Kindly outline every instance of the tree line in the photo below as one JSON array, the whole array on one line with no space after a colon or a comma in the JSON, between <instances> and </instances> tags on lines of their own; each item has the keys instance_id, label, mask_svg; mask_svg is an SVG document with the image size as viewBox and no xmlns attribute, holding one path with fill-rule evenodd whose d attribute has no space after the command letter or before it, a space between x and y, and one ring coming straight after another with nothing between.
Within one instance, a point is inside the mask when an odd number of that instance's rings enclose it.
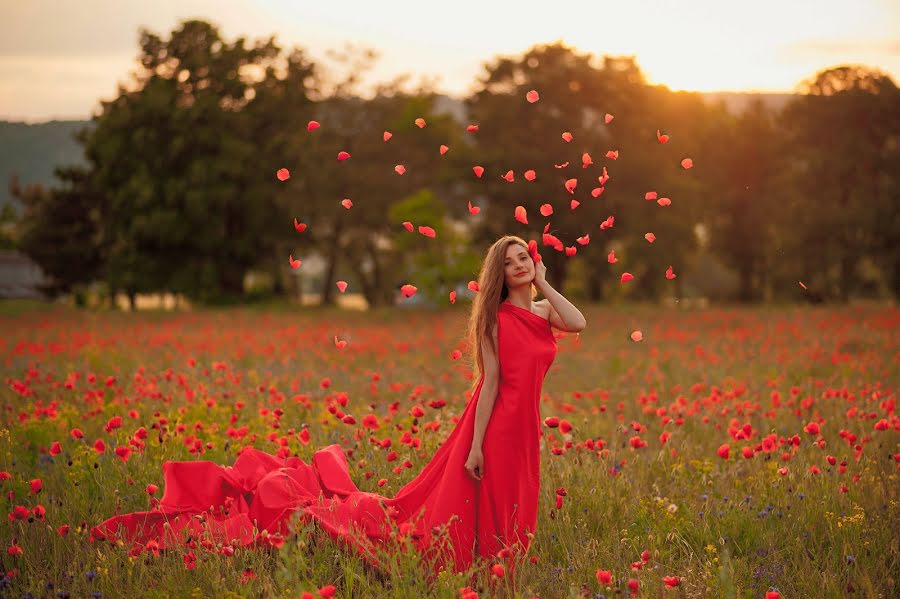
<instances>
[{"instance_id":1,"label":"tree line","mask_svg":"<svg viewBox=\"0 0 900 599\"><path fill-rule=\"evenodd\" d=\"M248 271L270 273L276 294L294 292L290 258L318 252L327 263L320 293L325 303L334 301L338 265L351 270L354 285L373 306L391 303L399 283L410 282L435 298L475 277L484 248L507 232L538 240L554 288L575 284L589 302L627 293L631 299L655 299L680 288L683 280L665 274L686 270L701 251L712 252L739 276L739 301L787 300L846 301L852 296L895 297L900 283L900 189L900 91L888 75L860 65L843 65L823 70L799 85L799 94L777 113L758 102L737 116L695 94L649 85L634 58L585 54L560 43L537 45L518 56L500 56L486 62L475 92L463 100L463 121L441 109L441 98L428 83L412 86L403 78L379 84L372 94L361 91L361 78L378 58L372 50L350 48L333 56L341 68L328 69L299 48L282 49L274 39L226 41L212 23L188 19L166 38L140 30L140 68L131 87L124 87L92 117L92 127L76 134L88 165L56 168L57 187L10 185L23 208L16 218L14 242L52 277L49 293L67 293L99 280L113 294L172 292L203 303L241 300ZM636 277L624 292L618 280L623 270ZM516 205L525 208L527 224L513 215ZM530 89L539 92L539 101L525 100ZM431 227L434 237L419 233L418 226Z\"/></svg>"}]
</instances>

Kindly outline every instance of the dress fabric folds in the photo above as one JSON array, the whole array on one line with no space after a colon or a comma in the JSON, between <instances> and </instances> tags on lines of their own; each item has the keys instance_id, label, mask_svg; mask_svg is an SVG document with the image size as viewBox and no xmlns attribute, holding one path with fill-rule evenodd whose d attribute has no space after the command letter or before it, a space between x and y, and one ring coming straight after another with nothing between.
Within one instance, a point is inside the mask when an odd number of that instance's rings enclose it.
<instances>
[{"instance_id":1,"label":"dress fabric folds","mask_svg":"<svg viewBox=\"0 0 900 599\"><path fill-rule=\"evenodd\" d=\"M163 463L164 495L154 510L117 515L92 528L92 538L123 542L133 552L180 547L191 540L208 547L270 544L291 533L295 512L303 524L311 519L338 543L356 550L369 564L386 571L388 566L375 552L404 542L432 560L435 574L442 569L464 571L472 564L475 554L491 558L506 546L516 551L526 551L536 528L540 479L540 452L541 424L539 403L543 381L557 353L557 342L547 319L507 301L500 303L498 314L499 389L483 439L484 471L481 482L473 480L464 469L473 438L475 410L484 380L479 383L452 431L421 471L392 497L360 491L350 477L347 457L338 443L316 450L309 465L298 457L281 458L249 446L242 450L232 466L222 466L209 461L170 461Z\"/></svg>"}]
</instances>

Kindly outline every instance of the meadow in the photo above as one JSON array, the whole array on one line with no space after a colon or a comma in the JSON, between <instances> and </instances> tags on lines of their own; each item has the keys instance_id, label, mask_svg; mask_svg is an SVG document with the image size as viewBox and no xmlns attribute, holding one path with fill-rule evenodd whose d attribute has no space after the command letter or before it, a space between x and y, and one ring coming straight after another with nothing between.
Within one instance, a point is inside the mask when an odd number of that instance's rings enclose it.
<instances>
[{"instance_id":1,"label":"meadow","mask_svg":"<svg viewBox=\"0 0 900 599\"><path fill-rule=\"evenodd\" d=\"M900 312L893 306L660 308L655 306L580 306L589 324L580 335L557 332L559 352L542 388L541 507L537 531L523 566L504 576L500 557L467 573L442 575L431 589L415 573L417 555L405 557L407 570L381 578L312 526L267 547L201 546L131 556L129 548L90 538L90 528L113 514L150 509L164 493L161 466L165 460L209 460L230 466L243 445L309 460L316 449L335 442L344 446L358 488L391 496L425 466L465 406L471 376L462 339L467 308L463 302L437 311L385 310L354 312L309 307L229 308L183 312L109 312L9 303L0 306L2 373L0 441L0 489L7 516L0 524L0 596L16 597L493 597L551 598L674 597L733 598L897 597L898 591L900 430L897 406ZM389 450L376 441L392 439Z\"/></svg>"}]
</instances>

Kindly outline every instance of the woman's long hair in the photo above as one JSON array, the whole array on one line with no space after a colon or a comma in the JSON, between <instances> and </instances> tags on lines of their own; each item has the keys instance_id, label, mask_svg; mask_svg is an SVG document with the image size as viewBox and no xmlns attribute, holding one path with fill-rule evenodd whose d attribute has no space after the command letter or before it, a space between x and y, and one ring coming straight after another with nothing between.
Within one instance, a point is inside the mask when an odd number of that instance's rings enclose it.
<instances>
[{"instance_id":1,"label":"woman's long hair","mask_svg":"<svg viewBox=\"0 0 900 599\"><path fill-rule=\"evenodd\" d=\"M488 250L478 277L478 285L479 289L474 298L467 326L466 339L469 350L470 362L473 372L473 381L469 393L474 392L484 371L484 364L481 345L481 339L487 339L495 354L499 354L490 331L498 320L499 305L508 297L509 292L505 282L505 268L504 264L508 247L512 244L518 244L528 251L528 243L520 237L513 235L505 235L497 240ZM537 294L537 289L532 282L531 291L532 300Z\"/></svg>"}]
</instances>

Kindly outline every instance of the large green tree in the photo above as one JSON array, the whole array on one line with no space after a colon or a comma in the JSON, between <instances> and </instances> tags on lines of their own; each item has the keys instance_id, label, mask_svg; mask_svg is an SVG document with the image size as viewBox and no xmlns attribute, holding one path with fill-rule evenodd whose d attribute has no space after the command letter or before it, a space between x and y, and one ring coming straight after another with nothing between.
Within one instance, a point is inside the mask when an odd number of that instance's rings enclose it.
<instances>
[{"instance_id":1,"label":"large green tree","mask_svg":"<svg viewBox=\"0 0 900 599\"><path fill-rule=\"evenodd\" d=\"M585 260L586 292L591 301L599 300L624 269L635 275L634 295L656 296L666 282L663 274L670 263L677 268L693 247L696 193L703 185L684 173L679 161L685 156L704 157L700 150L710 133L704 126L705 108L698 95L675 95L665 89L650 87L632 57L604 57L601 62L559 43L536 46L518 57L502 57L487 65L479 90L467 101L471 119L479 124L475 160L486 169L480 184L488 213L479 237L485 244L508 231L555 245L555 239L544 236L544 229L562 243L545 251L550 281L559 289L565 280L570 260ZM664 207L643 198L649 190L672 199L672 207ZM514 221L514 206L523 205L528 215L528 226ZM661 128L676 141L660 145L656 133ZM613 267L606 261L609 251L616 250L620 262ZM530 104L525 97L529 90L537 90L540 100ZM553 214L544 218L539 211L544 203L552 205ZM534 169L538 177L531 183L523 178L524 171ZM573 194L568 193L564 184L571 179L578 180ZM511 184L500 176L512 169L516 180ZM613 228L601 229L600 224L612 215ZM651 245L643 236L651 231L658 239ZM576 240L591 236L586 246ZM563 137L564 132L572 135L570 142ZM606 122L607 112L614 120ZM572 199L580 203L573 209Z\"/></svg>"},{"instance_id":2,"label":"large green tree","mask_svg":"<svg viewBox=\"0 0 900 599\"><path fill-rule=\"evenodd\" d=\"M795 191L787 208L791 214L791 252L798 260L798 276L808 281L810 290L826 299L846 300L863 282L859 266L865 257L880 266L895 295L900 284L900 227L898 176L900 166L900 91L890 77L873 69L850 64L823 70L802 84L803 94L792 101L782 113L779 123L785 135L785 159L789 161Z\"/></svg>"},{"instance_id":3,"label":"large green tree","mask_svg":"<svg viewBox=\"0 0 900 599\"><path fill-rule=\"evenodd\" d=\"M111 287L133 291L174 291L201 300L241 296L245 272L276 251L278 236L276 225L282 216L277 200L274 155L282 148L281 131L293 121L283 122L284 108L306 101L305 87L310 68L295 54L284 78L276 71L280 50L272 39L247 47L242 37L231 43L222 39L214 25L201 21L186 21L166 40L145 30L141 34L141 66L135 90L120 89L116 98L103 104L85 149L103 193L103 240L110 250L106 275ZM256 97L265 110L253 106Z\"/></svg>"}]
</instances>

